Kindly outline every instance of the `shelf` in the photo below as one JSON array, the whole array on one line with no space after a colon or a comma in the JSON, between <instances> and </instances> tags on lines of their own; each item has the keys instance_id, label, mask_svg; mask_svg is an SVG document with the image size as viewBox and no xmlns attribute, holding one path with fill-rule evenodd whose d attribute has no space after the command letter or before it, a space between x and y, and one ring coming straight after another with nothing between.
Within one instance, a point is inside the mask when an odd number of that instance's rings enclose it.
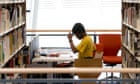
<instances>
[{"instance_id":1,"label":"shelf","mask_svg":"<svg viewBox=\"0 0 140 84\"><path fill-rule=\"evenodd\" d=\"M122 39L123 37L122 42L122 59L123 59L122 63L125 63L121 65L125 68L139 68L140 56L139 58L140 54L140 48L139 50L140 46L139 47L140 43L140 24L139 26L140 18L140 0L122 0ZM122 77L129 79L129 78L134 79L136 79L140 77L140 76L139 76L135 73L127 73L125 74L129 76L127 78L124 73L123 75L122 73ZM135 82L131 82L133 83L135 84Z\"/></svg>"},{"instance_id":2,"label":"shelf","mask_svg":"<svg viewBox=\"0 0 140 84\"><path fill-rule=\"evenodd\" d=\"M4 63L0 65L0 67L4 67L5 64L13 57L26 45L24 44L18 49L10 56L9 57L8 59L4 60Z\"/></svg>"},{"instance_id":3,"label":"shelf","mask_svg":"<svg viewBox=\"0 0 140 84\"><path fill-rule=\"evenodd\" d=\"M137 61L139 61L140 63L140 57L136 57Z\"/></svg>"},{"instance_id":4,"label":"shelf","mask_svg":"<svg viewBox=\"0 0 140 84\"><path fill-rule=\"evenodd\" d=\"M6 0L8 1L4 0L3 1L1 0L0 3L0 5L7 4L16 4L21 3L25 3L25 0L17 0L13 1L9 0L10 1Z\"/></svg>"},{"instance_id":5,"label":"shelf","mask_svg":"<svg viewBox=\"0 0 140 84\"><path fill-rule=\"evenodd\" d=\"M122 64L123 68L127 68L128 67L124 64Z\"/></svg>"},{"instance_id":6,"label":"shelf","mask_svg":"<svg viewBox=\"0 0 140 84\"><path fill-rule=\"evenodd\" d=\"M128 73L128 74L131 79L135 79L135 77L130 73Z\"/></svg>"},{"instance_id":7,"label":"shelf","mask_svg":"<svg viewBox=\"0 0 140 84\"><path fill-rule=\"evenodd\" d=\"M127 26L127 28L128 28L135 31L140 33L140 29L136 28L131 25L127 24L128 23L123 22L123 25Z\"/></svg>"},{"instance_id":8,"label":"shelf","mask_svg":"<svg viewBox=\"0 0 140 84\"><path fill-rule=\"evenodd\" d=\"M130 54L134 55L134 52L130 49L123 43L123 45L122 43L123 47L127 49L129 53L132 53Z\"/></svg>"},{"instance_id":9,"label":"shelf","mask_svg":"<svg viewBox=\"0 0 140 84\"><path fill-rule=\"evenodd\" d=\"M140 0L123 0L123 3L140 3Z\"/></svg>"},{"instance_id":10,"label":"shelf","mask_svg":"<svg viewBox=\"0 0 140 84\"><path fill-rule=\"evenodd\" d=\"M26 0L0 0L0 10L1 8L0 14L1 18L0 23L1 23L0 32L0 68L17 68L15 67L21 68L27 66L25 65L30 63L28 61L29 57L29 54L25 54L26 38L25 34L26 26ZM13 74L15 73L9 73L7 74L3 73L3 76L1 73L0 75L3 79L7 80L8 79L14 79L18 78L19 74L20 73Z\"/></svg>"},{"instance_id":11,"label":"shelf","mask_svg":"<svg viewBox=\"0 0 140 84\"><path fill-rule=\"evenodd\" d=\"M128 76L133 79L136 79L134 78L136 77L132 76L136 74L131 75L133 74L132 73L128 73ZM122 64L123 68L127 68L128 67L124 64Z\"/></svg>"},{"instance_id":12,"label":"shelf","mask_svg":"<svg viewBox=\"0 0 140 84\"><path fill-rule=\"evenodd\" d=\"M3 36L16 29L23 25L25 25L25 22L22 23L17 25L11 28L8 28L10 29L2 33L0 33L0 37L2 37Z\"/></svg>"}]
</instances>

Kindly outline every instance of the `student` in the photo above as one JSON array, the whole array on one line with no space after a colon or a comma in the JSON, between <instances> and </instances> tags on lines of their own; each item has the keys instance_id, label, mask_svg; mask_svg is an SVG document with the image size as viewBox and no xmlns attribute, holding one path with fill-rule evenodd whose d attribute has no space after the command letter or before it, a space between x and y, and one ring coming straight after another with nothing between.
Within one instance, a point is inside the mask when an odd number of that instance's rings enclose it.
<instances>
[{"instance_id":1,"label":"student","mask_svg":"<svg viewBox=\"0 0 140 84\"><path fill-rule=\"evenodd\" d=\"M74 53L78 52L78 57L79 59L86 58L93 58L93 52L94 52L96 48L95 45L90 36L88 36L84 27L83 24L79 23L78 23L74 24L74 25L72 29L72 33L70 33L67 35L69 42L71 48ZM74 35L80 40L82 41L77 45L79 46L75 46L72 39L73 35Z\"/></svg>"}]
</instances>

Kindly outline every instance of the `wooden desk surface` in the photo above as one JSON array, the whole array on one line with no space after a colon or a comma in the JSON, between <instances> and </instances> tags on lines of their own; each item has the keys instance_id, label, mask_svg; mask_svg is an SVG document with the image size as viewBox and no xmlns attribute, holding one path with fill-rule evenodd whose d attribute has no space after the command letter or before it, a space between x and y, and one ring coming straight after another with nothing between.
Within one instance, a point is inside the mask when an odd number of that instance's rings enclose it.
<instances>
[{"instance_id":1,"label":"wooden desk surface","mask_svg":"<svg viewBox=\"0 0 140 84\"><path fill-rule=\"evenodd\" d=\"M72 53L70 49L48 49L50 50L46 50L46 51L48 54L47 56L38 56L32 59L32 61L33 63L38 62L64 62L75 61L73 60L77 59L77 54ZM57 56L49 56L49 54L52 54L56 54L57 53L59 54L58 58Z\"/></svg>"},{"instance_id":2,"label":"wooden desk surface","mask_svg":"<svg viewBox=\"0 0 140 84\"><path fill-rule=\"evenodd\" d=\"M33 58L32 62L59 62L59 61L63 62L70 61L74 61L76 59L70 56L71 57L49 57L45 56L47 57L43 56L40 56L38 57Z\"/></svg>"}]
</instances>

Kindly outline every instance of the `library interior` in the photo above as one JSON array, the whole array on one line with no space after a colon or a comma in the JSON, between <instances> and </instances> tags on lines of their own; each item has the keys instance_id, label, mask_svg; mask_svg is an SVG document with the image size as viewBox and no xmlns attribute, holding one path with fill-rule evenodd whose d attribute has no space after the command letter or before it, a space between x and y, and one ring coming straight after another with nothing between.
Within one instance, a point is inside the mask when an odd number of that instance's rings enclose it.
<instances>
[{"instance_id":1,"label":"library interior","mask_svg":"<svg viewBox=\"0 0 140 84\"><path fill-rule=\"evenodd\" d=\"M140 0L0 0L0 84L140 84Z\"/></svg>"}]
</instances>

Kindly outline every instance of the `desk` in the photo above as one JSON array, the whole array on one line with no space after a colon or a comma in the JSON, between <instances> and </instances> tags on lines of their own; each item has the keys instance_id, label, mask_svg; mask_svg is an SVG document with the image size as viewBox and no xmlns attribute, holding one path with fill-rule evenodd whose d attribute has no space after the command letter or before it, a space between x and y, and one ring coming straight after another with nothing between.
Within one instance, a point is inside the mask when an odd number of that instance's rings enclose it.
<instances>
[{"instance_id":1,"label":"desk","mask_svg":"<svg viewBox=\"0 0 140 84\"><path fill-rule=\"evenodd\" d=\"M49 67L53 67L53 63L56 62L57 64L62 63L68 63L76 61L74 60L78 58L77 54L72 53L71 49L47 49L49 50L45 50L42 52L46 52L47 55L45 56L34 56L36 57L32 59L32 63L41 63L39 62L43 63L47 62L47 66ZM48 73L47 78L53 78L53 74L49 74ZM56 57L57 56L49 56L49 54L56 54L57 53L60 55Z\"/></svg>"},{"instance_id":2,"label":"desk","mask_svg":"<svg viewBox=\"0 0 140 84\"><path fill-rule=\"evenodd\" d=\"M47 56L40 56L42 55L38 56L37 56L34 58L32 60L33 63L40 62L64 62L73 61L78 58L77 55L77 54L72 53L71 49L57 49L51 48L53 49L39 49L39 52L42 52L47 54ZM60 55L57 57L53 56L49 56L49 54L56 54L57 53Z\"/></svg>"}]
</instances>

